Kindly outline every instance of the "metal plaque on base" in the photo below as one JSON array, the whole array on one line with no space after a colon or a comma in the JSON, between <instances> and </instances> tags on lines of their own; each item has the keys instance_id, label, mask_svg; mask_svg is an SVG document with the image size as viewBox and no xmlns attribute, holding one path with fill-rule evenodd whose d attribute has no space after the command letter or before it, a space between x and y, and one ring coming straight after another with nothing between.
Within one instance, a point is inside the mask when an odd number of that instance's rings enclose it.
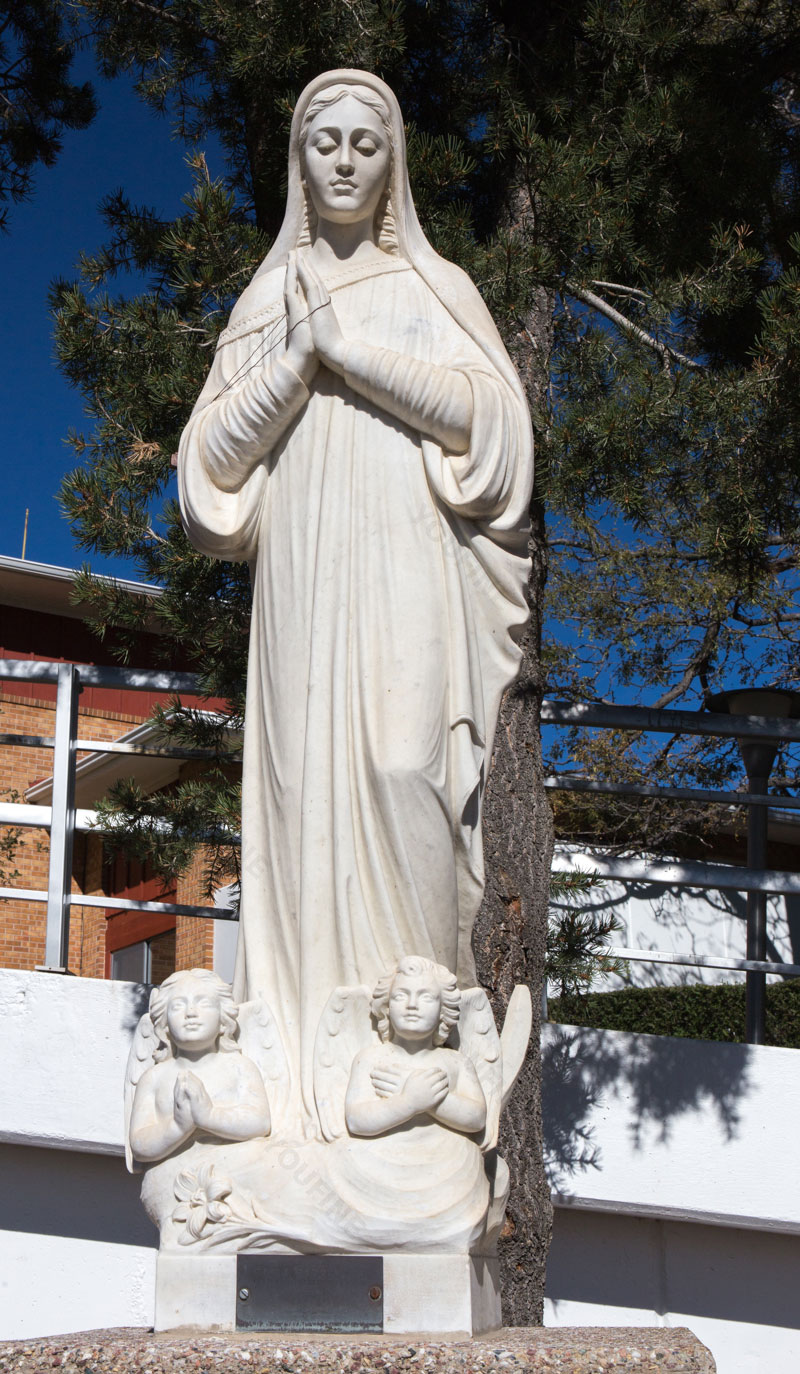
<instances>
[{"instance_id":1,"label":"metal plaque on base","mask_svg":"<svg viewBox=\"0 0 800 1374\"><path fill-rule=\"evenodd\" d=\"M236 1325L238 1329L307 1332L383 1332L383 1258L379 1256L305 1255L268 1255L241 1253L237 1258Z\"/></svg>"}]
</instances>

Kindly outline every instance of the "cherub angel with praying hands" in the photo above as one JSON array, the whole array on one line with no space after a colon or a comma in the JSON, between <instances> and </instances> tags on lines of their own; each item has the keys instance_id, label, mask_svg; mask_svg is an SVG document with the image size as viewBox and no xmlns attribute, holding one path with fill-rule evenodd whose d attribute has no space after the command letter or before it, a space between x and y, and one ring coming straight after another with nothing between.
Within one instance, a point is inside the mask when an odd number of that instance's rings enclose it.
<instances>
[{"instance_id":1,"label":"cherub angel with praying hands","mask_svg":"<svg viewBox=\"0 0 800 1374\"><path fill-rule=\"evenodd\" d=\"M449 1128L472 1135L484 1129L487 1116L486 1098L473 1063L464 1053L443 1046L457 1020L461 997L454 974L429 959L408 956L378 982L371 1002L381 1043L360 1051L353 1064L345 1102L345 1119L350 1135L375 1136L394 1129L423 1115Z\"/></svg>"},{"instance_id":2,"label":"cherub angel with praying hands","mask_svg":"<svg viewBox=\"0 0 800 1374\"><path fill-rule=\"evenodd\" d=\"M146 1166L162 1160L199 1138L241 1142L270 1134L270 1111L262 1075L253 1059L242 1053L236 1039L238 1009L227 984L209 970L196 969L173 974L152 992L148 1014L139 1029L143 1046L137 1057L140 1064L149 1063L137 1077L129 1068L128 1083L130 1089L128 1145L131 1158Z\"/></svg>"}]
</instances>

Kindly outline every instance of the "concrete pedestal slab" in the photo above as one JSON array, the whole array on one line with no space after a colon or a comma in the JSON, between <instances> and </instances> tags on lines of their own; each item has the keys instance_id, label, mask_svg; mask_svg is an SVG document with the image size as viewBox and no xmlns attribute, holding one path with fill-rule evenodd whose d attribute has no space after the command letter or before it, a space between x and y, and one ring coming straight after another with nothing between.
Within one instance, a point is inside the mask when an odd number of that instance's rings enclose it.
<instances>
[{"instance_id":1,"label":"concrete pedestal slab","mask_svg":"<svg viewBox=\"0 0 800 1374\"><path fill-rule=\"evenodd\" d=\"M176 1369L202 1369L211 1374L242 1374L243 1369L312 1371L316 1374L336 1374L356 1369L362 1374L410 1374L465 1374L502 1369L507 1374L597 1374L601 1369L619 1374L716 1374L713 1355L685 1328L505 1328L491 1335L462 1341L375 1335L360 1340L334 1335L281 1336L249 1333L214 1336L199 1332L153 1334L134 1329L99 1331L0 1344L0 1366L5 1374L36 1374L55 1366L64 1374L175 1374Z\"/></svg>"}]
</instances>

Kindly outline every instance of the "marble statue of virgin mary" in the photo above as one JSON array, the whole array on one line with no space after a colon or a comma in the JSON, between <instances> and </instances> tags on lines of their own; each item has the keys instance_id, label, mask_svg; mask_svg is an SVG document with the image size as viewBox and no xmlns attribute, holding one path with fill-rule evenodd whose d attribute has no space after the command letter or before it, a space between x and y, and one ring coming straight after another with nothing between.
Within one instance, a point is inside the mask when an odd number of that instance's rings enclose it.
<instances>
[{"instance_id":1,"label":"marble statue of virgin mary","mask_svg":"<svg viewBox=\"0 0 800 1374\"><path fill-rule=\"evenodd\" d=\"M517 673L526 608L528 510L532 481L532 437L525 395L489 314L470 278L435 253L420 229L409 188L401 112L389 87L368 72L338 69L312 80L297 102L291 129L286 216L274 246L239 300L218 345L213 366L182 439L179 463L181 509L192 544L210 556L251 563L253 591L244 748L241 917L236 997L265 996L281 1029L302 1129L313 1134L316 1123L311 1073L314 1038L322 1009L337 985L372 984L403 955L413 953L455 970L462 988L476 981L469 937L484 887L479 815L501 695Z\"/></svg>"}]
</instances>

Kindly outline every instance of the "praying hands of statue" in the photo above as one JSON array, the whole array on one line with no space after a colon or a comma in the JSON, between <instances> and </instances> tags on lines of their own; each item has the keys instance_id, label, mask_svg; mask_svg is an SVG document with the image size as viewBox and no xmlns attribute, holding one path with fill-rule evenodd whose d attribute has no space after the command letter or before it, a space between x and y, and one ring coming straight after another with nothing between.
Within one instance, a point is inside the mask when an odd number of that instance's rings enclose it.
<instances>
[{"instance_id":1,"label":"praying hands of statue","mask_svg":"<svg viewBox=\"0 0 800 1374\"><path fill-rule=\"evenodd\" d=\"M346 345L327 289L306 255L294 251L289 254L285 280L284 297L287 319L287 338L286 361L308 386L320 361L338 373L343 368Z\"/></svg>"},{"instance_id":2,"label":"praying hands of statue","mask_svg":"<svg viewBox=\"0 0 800 1374\"><path fill-rule=\"evenodd\" d=\"M305 296L306 306L313 343L320 360L327 366L338 373L343 370L347 344L343 335L328 291L307 255L294 255L296 262L296 274Z\"/></svg>"},{"instance_id":3,"label":"praying hands of statue","mask_svg":"<svg viewBox=\"0 0 800 1374\"><path fill-rule=\"evenodd\" d=\"M284 287L284 302L286 313L286 362L308 388L321 360L312 330L308 304L298 279L298 254L294 251L289 254Z\"/></svg>"},{"instance_id":4,"label":"praying hands of statue","mask_svg":"<svg viewBox=\"0 0 800 1374\"><path fill-rule=\"evenodd\" d=\"M343 378L354 390L418 432L429 434L453 455L464 454L469 448L473 409L472 389L465 375L456 369L439 367L383 349L378 349L344 337L329 293L307 253L292 252L287 267L285 293L288 327L286 360L307 385L319 361Z\"/></svg>"},{"instance_id":5,"label":"praying hands of statue","mask_svg":"<svg viewBox=\"0 0 800 1374\"><path fill-rule=\"evenodd\" d=\"M179 1128L188 1134L196 1128L205 1129L212 1129L213 1103L204 1085L196 1075L190 1072L179 1072L176 1078L173 1091L174 1119Z\"/></svg>"}]
</instances>

